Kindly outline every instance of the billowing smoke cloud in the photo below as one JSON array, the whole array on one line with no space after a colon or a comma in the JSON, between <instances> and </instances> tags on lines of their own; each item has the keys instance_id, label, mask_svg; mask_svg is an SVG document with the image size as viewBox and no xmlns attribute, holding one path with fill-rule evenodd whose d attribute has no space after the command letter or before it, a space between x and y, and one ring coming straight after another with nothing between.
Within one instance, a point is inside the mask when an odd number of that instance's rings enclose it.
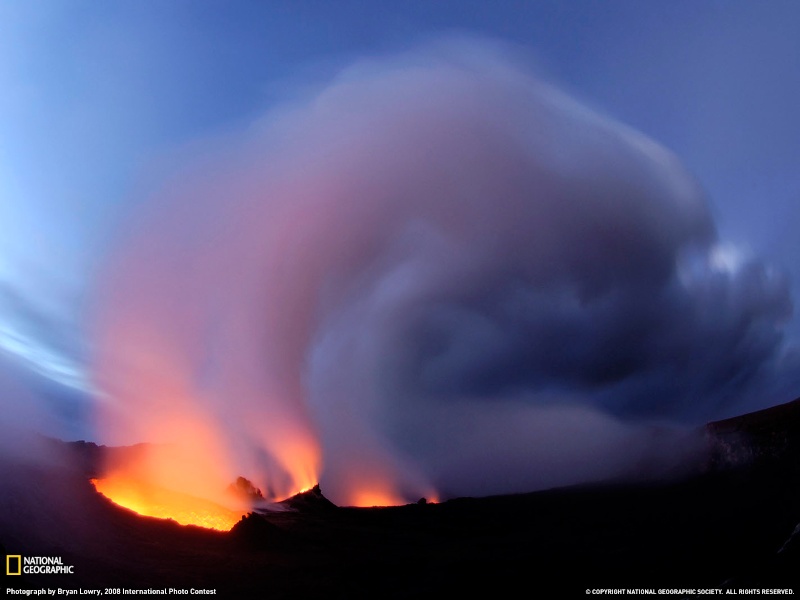
<instances>
[{"instance_id":1,"label":"billowing smoke cloud","mask_svg":"<svg viewBox=\"0 0 800 600\"><path fill-rule=\"evenodd\" d=\"M779 274L720 245L701 189L673 155L644 136L591 112L501 53L480 43L457 43L391 60L359 62L306 102L272 112L250 132L158 194L106 271L98 333L98 381L108 392L102 423L111 442L170 441L186 445L207 482L243 474L278 497L320 479L325 493L339 504L369 504L418 498L522 491L628 474L661 459L663 449L644 424L698 421L737 398L780 359L782 324L792 311L786 283ZM667 445L685 442L667 434Z\"/></svg>"}]
</instances>

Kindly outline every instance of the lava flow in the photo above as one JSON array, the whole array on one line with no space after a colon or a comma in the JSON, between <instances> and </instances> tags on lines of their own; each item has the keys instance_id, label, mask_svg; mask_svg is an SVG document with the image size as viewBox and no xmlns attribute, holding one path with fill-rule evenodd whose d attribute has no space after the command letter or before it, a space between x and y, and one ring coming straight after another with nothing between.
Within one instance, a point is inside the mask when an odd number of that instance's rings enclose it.
<instances>
[{"instance_id":1,"label":"lava flow","mask_svg":"<svg viewBox=\"0 0 800 600\"><path fill-rule=\"evenodd\" d=\"M125 448L123 452L106 456L101 477L90 480L97 490L114 503L143 515L173 520L183 525L192 525L224 531L230 530L251 508L251 499L228 489L234 479L227 455L212 424L186 413L180 419L166 420L161 425L171 428L174 442L169 444L146 444ZM152 429L156 434L163 433L156 429Z\"/></svg>"},{"instance_id":2,"label":"lava flow","mask_svg":"<svg viewBox=\"0 0 800 600\"><path fill-rule=\"evenodd\" d=\"M211 501L118 475L112 476L90 480L97 490L114 503L142 515L173 520L182 525L193 525L227 532L245 515L247 511L229 509Z\"/></svg>"}]
</instances>

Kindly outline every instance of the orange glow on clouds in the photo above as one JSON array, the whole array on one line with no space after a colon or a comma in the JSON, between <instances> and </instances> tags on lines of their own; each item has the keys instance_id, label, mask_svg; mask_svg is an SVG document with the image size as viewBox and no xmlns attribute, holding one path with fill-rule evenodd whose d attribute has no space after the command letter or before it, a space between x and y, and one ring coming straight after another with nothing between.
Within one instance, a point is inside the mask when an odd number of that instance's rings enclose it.
<instances>
[{"instance_id":1,"label":"orange glow on clouds","mask_svg":"<svg viewBox=\"0 0 800 600\"><path fill-rule=\"evenodd\" d=\"M364 490L355 491L352 496L352 506L359 507L397 506L407 504L402 498L390 492L381 490L372 490L368 489Z\"/></svg>"},{"instance_id":2,"label":"orange glow on clouds","mask_svg":"<svg viewBox=\"0 0 800 600\"><path fill-rule=\"evenodd\" d=\"M348 504L355 507L379 507L400 506L408 504L408 501L400 495L388 489L376 488L367 488L354 491L351 496L351 500ZM425 497L425 502L433 504L438 503L438 497L434 494Z\"/></svg>"},{"instance_id":3,"label":"orange glow on clouds","mask_svg":"<svg viewBox=\"0 0 800 600\"><path fill-rule=\"evenodd\" d=\"M194 525L228 532L250 510L254 499L238 495L230 489L236 478L243 475L233 465L225 437L214 420L183 410L160 415L159 420L147 419L147 437L168 443L145 444L112 456L105 466L105 476L91 480L97 491L115 503L143 515L174 520L183 525ZM317 482L318 451L315 442L300 435L287 435L275 456L287 473L279 482L258 479L248 472L256 487L269 490L266 500L280 500L313 487Z\"/></svg>"},{"instance_id":4,"label":"orange glow on clouds","mask_svg":"<svg viewBox=\"0 0 800 600\"><path fill-rule=\"evenodd\" d=\"M117 455L107 463L105 476L91 481L98 491L117 504L143 515L174 520L183 525L193 525L225 531L230 530L250 508L245 500L236 497L226 489L236 479L230 475L229 460L212 422L199 417L175 413L151 425L151 435L157 439L171 439L169 444L149 444L138 447L138 452Z\"/></svg>"}]
</instances>

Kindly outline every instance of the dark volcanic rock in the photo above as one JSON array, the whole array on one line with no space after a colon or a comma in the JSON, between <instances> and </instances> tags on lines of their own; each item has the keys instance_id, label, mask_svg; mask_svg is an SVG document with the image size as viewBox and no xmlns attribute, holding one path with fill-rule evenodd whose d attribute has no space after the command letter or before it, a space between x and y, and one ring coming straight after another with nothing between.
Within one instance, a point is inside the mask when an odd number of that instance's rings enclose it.
<instances>
[{"instance_id":1,"label":"dark volcanic rock","mask_svg":"<svg viewBox=\"0 0 800 600\"><path fill-rule=\"evenodd\" d=\"M800 521L800 403L795 403L708 425L705 430L716 455L711 469L679 481L586 486L519 495L464 499L386 508L337 508L325 498L318 487L283 501L276 509L248 515L228 533L218 532L140 516L114 505L92 489L87 477L108 449L87 443L60 446L59 454L71 447L87 461L75 469L0 463L0 543L8 553L62 556L77 572L60 580L31 576L29 586L156 588L160 587L215 588L220 598L382 597L449 596L483 589L498 598L524 589L533 592L555 586L563 597L584 596L587 588L658 587L697 588L797 588L800 560L797 526Z\"/></svg>"},{"instance_id":2,"label":"dark volcanic rock","mask_svg":"<svg viewBox=\"0 0 800 600\"><path fill-rule=\"evenodd\" d=\"M792 533L780 549L778 553L788 557L800 558L800 523L799 522Z\"/></svg>"},{"instance_id":3,"label":"dark volcanic rock","mask_svg":"<svg viewBox=\"0 0 800 600\"><path fill-rule=\"evenodd\" d=\"M260 489L254 486L250 480L240 476L236 480L235 482L228 487L228 491L232 493L235 496L246 500L255 501L263 500L263 495Z\"/></svg>"},{"instance_id":4,"label":"dark volcanic rock","mask_svg":"<svg viewBox=\"0 0 800 600\"><path fill-rule=\"evenodd\" d=\"M231 529L229 536L234 542L245 548L253 550L269 550L284 549L293 542L292 537L279 527L269 522L257 514L250 513L244 517Z\"/></svg>"},{"instance_id":5,"label":"dark volcanic rock","mask_svg":"<svg viewBox=\"0 0 800 600\"><path fill-rule=\"evenodd\" d=\"M56 439L48 438L45 443L53 450L54 454L61 455L75 468L90 478L102 477L105 473L106 467L110 464L123 464L140 459L150 445L143 443L128 446L110 447L89 442L83 440L71 442L64 442Z\"/></svg>"},{"instance_id":6,"label":"dark volcanic rock","mask_svg":"<svg viewBox=\"0 0 800 600\"><path fill-rule=\"evenodd\" d=\"M734 470L780 470L786 476L800 477L800 398L792 402L717 422L709 423L705 428L712 445L712 469L727 471Z\"/></svg>"},{"instance_id":7,"label":"dark volcanic rock","mask_svg":"<svg viewBox=\"0 0 800 600\"><path fill-rule=\"evenodd\" d=\"M800 398L792 402L717 422L709 423L706 427L712 450L712 461L708 479L718 487L732 489L730 501L742 507L741 512L730 522L731 534L762 550L747 563L737 565L725 587L736 588L757 587L764 584L774 587L800 584L800 467Z\"/></svg>"},{"instance_id":8,"label":"dark volcanic rock","mask_svg":"<svg viewBox=\"0 0 800 600\"><path fill-rule=\"evenodd\" d=\"M328 511L339 508L331 502L323 495L319 485L316 485L309 490L300 493L285 500L280 503L286 507L300 511Z\"/></svg>"}]
</instances>

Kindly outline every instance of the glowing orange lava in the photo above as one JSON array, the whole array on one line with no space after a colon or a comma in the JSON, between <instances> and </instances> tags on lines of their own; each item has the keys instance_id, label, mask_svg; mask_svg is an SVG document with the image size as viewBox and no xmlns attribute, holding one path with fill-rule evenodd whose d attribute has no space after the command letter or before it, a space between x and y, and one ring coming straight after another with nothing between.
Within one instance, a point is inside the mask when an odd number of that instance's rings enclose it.
<instances>
[{"instance_id":1,"label":"glowing orange lava","mask_svg":"<svg viewBox=\"0 0 800 600\"><path fill-rule=\"evenodd\" d=\"M113 475L104 478L90 480L98 491L113 502L143 515L166 519L172 519L183 525L193 525L228 532L247 512L231 510L211 501L132 479L119 475Z\"/></svg>"},{"instance_id":2,"label":"glowing orange lava","mask_svg":"<svg viewBox=\"0 0 800 600\"><path fill-rule=\"evenodd\" d=\"M404 499L388 492L378 491L364 491L353 494L352 506L359 507L376 507L399 506L407 503Z\"/></svg>"}]
</instances>

